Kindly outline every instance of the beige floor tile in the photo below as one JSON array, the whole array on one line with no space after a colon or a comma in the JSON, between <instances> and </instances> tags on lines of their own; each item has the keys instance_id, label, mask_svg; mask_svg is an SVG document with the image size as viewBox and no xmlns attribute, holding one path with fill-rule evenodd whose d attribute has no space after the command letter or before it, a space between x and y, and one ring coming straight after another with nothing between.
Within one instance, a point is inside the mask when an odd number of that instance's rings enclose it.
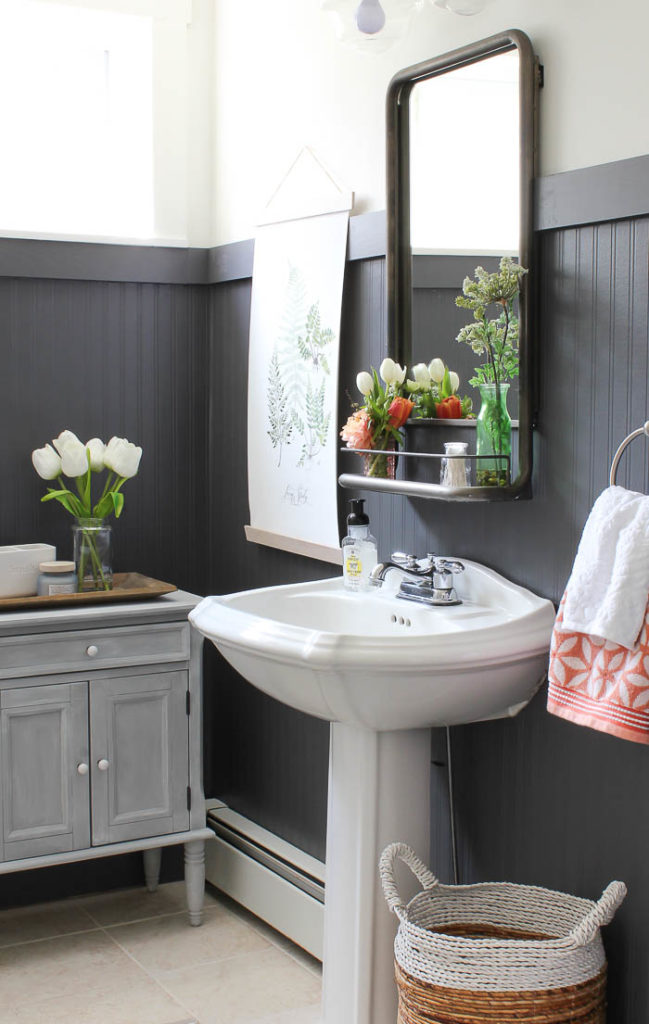
<instances>
[{"instance_id":1,"label":"beige floor tile","mask_svg":"<svg viewBox=\"0 0 649 1024\"><path fill-rule=\"evenodd\" d=\"M65 996L36 1003L26 1001L20 1005L0 1010L0 1020L13 1024L178 1024L188 1022L187 1011L152 980L144 978L140 982L107 990L95 989L84 994L74 991Z\"/></svg>"},{"instance_id":2,"label":"beige floor tile","mask_svg":"<svg viewBox=\"0 0 649 1024\"><path fill-rule=\"evenodd\" d=\"M307 1015L319 1004L321 987L318 979L277 948L271 947L257 953L237 956L217 963L184 968L159 975L160 983L196 1016L202 1024L247 1024L290 1011L300 1011ZM296 1024L300 1016L293 1019Z\"/></svg>"},{"instance_id":3,"label":"beige floor tile","mask_svg":"<svg viewBox=\"0 0 649 1024\"><path fill-rule=\"evenodd\" d=\"M250 925L272 944L276 946L320 979L322 978L322 963L305 950L297 945L288 938L258 919L252 918L255 923Z\"/></svg>"},{"instance_id":4,"label":"beige floor tile","mask_svg":"<svg viewBox=\"0 0 649 1024\"><path fill-rule=\"evenodd\" d=\"M260 1018L249 1022L249 1024L321 1024L322 1020L320 1003L315 1005Z\"/></svg>"},{"instance_id":5,"label":"beige floor tile","mask_svg":"<svg viewBox=\"0 0 649 1024\"><path fill-rule=\"evenodd\" d=\"M96 929L97 925L84 911L81 905L76 901L62 901L34 905L0 911L0 947L73 933Z\"/></svg>"},{"instance_id":6,"label":"beige floor tile","mask_svg":"<svg viewBox=\"0 0 649 1024\"><path fill-rule=\"evenodd\" d=\"M186 908L184 881L162 884L152 894L145 888L131 888L84 898L79 902L95 922L103 927L127 923L180 912ZM206 889L205 900L205 910L209 909L217 903L216 895Z\"/></svg>"},{"instance_id":7,"label":"beige floor tile","mask_svg":"<svg viewBox=\"0 0 649 1024\"><path fill-rule=\"evenodd\" d=\"M154 974L196 964L208 963L248 953L262 952L269 947L267 941L253 929L237 919L234 915L216 904L205 916L200 927L191 927L184 913L167 916L127 925L111 927L108 934L116 941L148 971Z\"/></svg>"},{"instance_id":8,"label":"beige floor tile","mask_svg":"<svg viewBox=\"0 0 649 1024\"><path fill-rule=\"evenodd\" d=\"M0 968L2 1003L18 1007L34 1005L74 994L81 1006L96 998L98 992L124 993L144 982L153 984L144 971L127 956L105 932L97 931L83 934L49 939L0 949ZM182 1013L176 1013L176 1019L182 1018Z\"/></svg>"}]
</instances>

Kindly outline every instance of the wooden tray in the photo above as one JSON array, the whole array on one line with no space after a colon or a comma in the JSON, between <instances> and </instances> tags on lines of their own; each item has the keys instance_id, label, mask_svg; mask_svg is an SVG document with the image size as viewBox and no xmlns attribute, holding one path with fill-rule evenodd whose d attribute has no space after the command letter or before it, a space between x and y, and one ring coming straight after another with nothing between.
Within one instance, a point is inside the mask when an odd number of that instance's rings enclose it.
<instances>
[{"instance_id":1,"label":"wooden tray","mask_svg":"<svg viewBox=\"0 0 649 1024\"><path fill-rule=\"evenodd\" d=\"M54 608L67 605L78 605L122 601L134 601L155 598L176 591L177 586L136 573L115 573L113 577L113 588L108 591L90 591L82 593L72 593L43 596L15 597L0 598L0 611Z\"/></svg>"}]
</instances>

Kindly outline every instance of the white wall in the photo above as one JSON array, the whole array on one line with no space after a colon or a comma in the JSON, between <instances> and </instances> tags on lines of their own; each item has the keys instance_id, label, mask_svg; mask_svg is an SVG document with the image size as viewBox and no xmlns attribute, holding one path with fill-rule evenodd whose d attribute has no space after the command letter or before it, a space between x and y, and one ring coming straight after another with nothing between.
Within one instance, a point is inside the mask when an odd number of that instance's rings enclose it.
<instances>
[{"instance_id":1,"label":"white wall","mask_svg":"<svg viewBox=\"0 0 649 1024\"><path fill-rule=\"evenodd\" d=\"M383 54L373 55L344 49L335 38L330 18L319 10L319 0L214 0L214 139L212 211L213 217L212 244L221 244L253 236L255 219L300 148L309 143L331 169L356 193L355 214L385 208L384 110L387 85L396 70L505 29L518 28L528 33L545 68L545 87L541 93L540 171L543 175L649 153L649 117L646 112L649 82L645 43L649 34L649 6L645 0L620 0L610 5L602 0L494 0L483 14L465 19L440 10L427 0L425 9L413 22L408 37Z\"/></svg>"}]
</instances>

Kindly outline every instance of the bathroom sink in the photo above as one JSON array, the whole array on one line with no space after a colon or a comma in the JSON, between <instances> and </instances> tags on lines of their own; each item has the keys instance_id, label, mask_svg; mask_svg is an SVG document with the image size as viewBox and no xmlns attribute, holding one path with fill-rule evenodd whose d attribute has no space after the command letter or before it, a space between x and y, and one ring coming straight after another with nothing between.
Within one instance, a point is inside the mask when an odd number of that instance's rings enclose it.
<instances>
[{"instance_id":1,"label":"bathroom sink","mask_svg":"<svg viewBox=\"0 0 649 1024\"><path fill-rule=\"evenodd\" d=\"M457 724L514 714L532 697L544 673L554 615L553 604L514 584L480 564L463 560L467 570L454 580L462 604L446 607L428 607L396 597L400 573L391 571L382 587L354 594L343 587L342 578L254 590L206 598L190 615L193 625L209 638L237 671L258 688L294 708L327 720L383 731Z\"/></svg>"},{"instance_id":2,"label":"bathroom sink","mask_svg":"<svg viewBox=\"0 0 649 1024\"><path fill-rule=\"evenodd\" d=\"M381 587L357 594L344 589L342 578L255 590L207 598L189 614L194 626L214 643L229 662L256 687L292 707L330 721L330 735L324 935L323 1024L392 1024L397 1015L393 968L394 918L389 914L378 884L376 866L384 846L396 840L409 844L426 860L431 831L430 728L514 715L530 700L545 672L554 614L553 605L481 565L463 560L466 570L453 578L461 604L431 607L396 597L401 574L391 569Z\"/></svg>"}]
</instances>

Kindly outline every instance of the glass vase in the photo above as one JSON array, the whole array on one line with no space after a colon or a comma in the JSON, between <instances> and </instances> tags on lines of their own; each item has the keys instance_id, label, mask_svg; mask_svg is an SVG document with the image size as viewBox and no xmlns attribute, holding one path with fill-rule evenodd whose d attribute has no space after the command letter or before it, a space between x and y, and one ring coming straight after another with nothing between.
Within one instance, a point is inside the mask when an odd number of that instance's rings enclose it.
<instances>
[{"instance_id":1,"label":"glass vase","mask_svg":"<svg viewBox=\"0 0 649 1024\"><path fill-rule=\"evenodd\" d=\"M470 486L470 462L464 457L467 453L468 447L468 442L444 442L445 456L441 461L440 474L440 485L447 487L463 487Z\"/></svg>"},{"instance_id":2,"label":"glass vase","mask_svg":"<svg viewBox=\"0 0 649 1024\"><path fill-rule=\"evenodd\" d=\"M77 592L111 590L113 585L112 556L112 528L103 519L89 518L76 519L73 528L75 574L77 578Z\"/></svg>"},{"instance_id":3,"label":"glass vase","mask_svg":"<svg viewBox=\"0 0 649 1024\"><path fill-rule=\"evenodd\" d=\"M378 449L370 453L363 454L363 474L367 477L373 477L391 479L395 479L397 458L396 453L396 443L392 440L386 445L385 449Z\"/></svg>"},{"instance_id":4,"label":"glass vase","mask_svg":"<svg viewBox=\"0 0 649 1024\"><path fill-rule=\"evenodd\" d=\"M509 383L497 384L490 383L480 385L481 406L476 425L476 455L488 457L476 459L476 482L478 486L506 486L510 481L511 443L511 421L507 408L507 394L510 387Z\"/></svg>"}]
</instances>

